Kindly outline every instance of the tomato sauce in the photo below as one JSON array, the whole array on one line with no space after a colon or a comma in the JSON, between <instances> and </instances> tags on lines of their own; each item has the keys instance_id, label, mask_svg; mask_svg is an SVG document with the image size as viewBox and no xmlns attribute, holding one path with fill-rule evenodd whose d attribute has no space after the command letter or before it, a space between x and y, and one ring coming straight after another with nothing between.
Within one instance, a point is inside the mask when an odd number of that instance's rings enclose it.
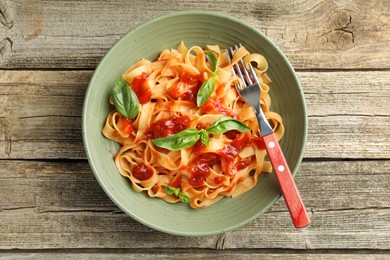
<instances>
[{"instance_id":1,"label":"tomato sauce","mask_svg":"<svg viewBox=\"0 0 390 260\"><path fill-rule=\"evenodd\" d=\"M196 154L200 154L201 152L206 146L199 141L201 140L197 141L193 147L192 153Z\"/></svg>"},{"instance_id":2,"label":"tomato sauce","mask_svg":"<svg viewBox=\"0 0 390 260\"><path fill-rule=\"evenodd\" d=\"M196 100L198 91L200 87L197 87L189 89L182 94L180 96L180 100L196 101L194 100Z\"/></svg>"},{"instance_id":3,"label":"tomato sauce","mask_svg":"<svg viewBox=\"0 0 390 260\"><path fill-rule=\"evenodd\" d=\"M224 100L221 98L216 100L212 98L210 98L210 99L206 101L204 105L202 107L203 112L206 113L218 113L227 116L229 116L235 119L238 119L238 115L236 114L230 109L224 106L223 105Z\"/></svg>"},{"instance_id":4,"label":"tomato sauce","mask_svg":"<svg viewBox=\"0 0 390 260\"><path fill-rule=\"evenodd\" d=\"M225 179L226 178L220 177L219 176L214 178L214 183L217 184L217 185L222 183Z\"/></svg>"},{"instance_id":5,"label":"tomato sauce","mask_svg":"<svg viewBox=\"0 0 390 260\"><path fill-rule=\"evenodd\" d=\"M190 182L194 187L198 187L203 185L204 184L204 180L209 176L210 172L210 167L219 162L219 158L216 154L208 153L200 156L196 159L194 163L190 168L189 170L191 174L190 178Z\"/></svg>"},{"instance_id":6,"label":"tomato sauce","mask_svg":"<svg viewBox=\"0 0 390 260\"><path fill-rule=\"evenodd\" d=\"M185 72L181 75L179 82L174 86L168 89L168 94L173 98L182 100L195 101L197 96L197 94L202 84L202 82L197 75L192 75L191 73ZM184 91L180 90L184 88Z\"/></svg>"},{"instance_id":7,"label":"tomato sauce","mask_svg":"<svg viewBox=\"0 0 390 260\"><path fill-rule=\"evenodd\" d=\"M169 186L171 186L177 188L181 185L181 182L182 176L183 175L179 174L177 175L173 178L169 184Z\"/></svg>"},{"instance_id":8,"label":"tomato sauce","mask_svg":"<svg viewBox=\"0 0 390 260\"><path fill-rule=\"evenodd\" d=\"M243 149L250 144L250 142L248 136L244 133L240 133L242 134L237 134L231 143L225 145L223 149L217 151L217 154L229 160L234 160Z\"/></svg>"},{"instance_id":9,"label":"tomato sauce","mask_svg":"<svg viewBox=\"0 0 390 260\"><path fill-rule=\"evenodd\" d=\"M237 173L237 168L234 162L231 160L224 158L223 159L223 164L222 164L225 175L232 176Z\"/></svg>"},{"instance_id":10,"label":"tomato sauce","mask_svg":"<svg viewBox=\"0 0 390 260\"><path fill-rule=\"evenodd\" d=\"M118 129L124 133L124 134L129 135L133 132L132 122L129 120L121 116L118 121L117 124Z\"/></svg>"},{"instance_id":11,"label":"tomato sauce","mask_svg":"<svg viewBox=\"0 0 390 260\"><path fill-rule=\"evenodd\" d=\"M190 118L187 116L181 116L177 117L176 116L169 118L160 120L154 123L149 127L148 134L151 138L158 138L170 136L180 132L188 128L188 127L190 123Z\"/></svg>"},{"instance_id":12,"label":"tomato sauce","mask_svg":"<svg viewBox=\"0 0 390 260\"><path fill-rule=\"evenodd\" d=\"M235 163L234 162L224 158L225 166L223 167L224 169L225 174L232 176L233 175L237 173L237 171L239 171L245 168L250 165L250 161L239 161Z\"/></svg>"},{"instance_id":13,"label":"tomato sauce","mask_svg":"<svg viewBox=\"0 0 390 260\"><path fill-rule=\"evenodd\" d=\"M236 163L235 164L237 171L241 170L245 168L250 165L250 161L240 161Z\"/></svg>"},{"instance_id":14,"label":"tomato sauce","mask_svg":"<svg viewBox=\"0 0 390 260\"><path fill-rule=\"evenodd\" d=\"M242 133L238 135L233 139L232 144L240 153L246 146L250 145L250 139L249 139L247 134L246 133Z\"/></svg>"},{"instance_id":15,"label":"tomato sauce","mask_svg":"<svg viewBox=\"0 0 390 260\"><path fill-rule=\"evenodd\" d=\"M226 144L223 149L222 149L218 151L217 150L217 154L229 160L229 161L234 160L234 158L238 156L238 152L239 153L237 149L234 145L230 144Z\"/></svg>"},{"instance_id":16,"label":"tomato sauce","mask_svg":"<svg viewBox=\"0 0 390 260\"><path fill-rule=\"evenodd\" d=\"M228 138L232 140L235 139L238 134L240 134L240 132L236 130L231 130L224 133L224 135Z\"/></svg>"},{"instance_id":17,"label":"tomato sauce","mask_svg":"<svg viewBox=\"0 0 390 260\"><path fill-rule=\"evenodd\" d=\"M225 145L223 149L217 151L217 154L221 156L223 161L223 167L226 175L234 175L236 172L245 168L250 164L250 161L239 161L235 163L234 162L235 159L238 155L244 148L250 144L250 141L247 134L245 133L238 133L240 134L236 134L235 138L233 139L231 143Z\"/></svg>"},{"instance_id":18,"label":"tomato sauce","mask_svg":"<svg viewBox=\"0 0 390 260\"><path fill-rule=\"evenodd\" d=\"M143 104L147 103L147 102L151 101L151 91L150 89L145 82L148 77L148 73L147 75L144 71L141 75L134 78L132 83L131 86L138 98L140 103Z\"/></svg>"},{"instance_id":19,"label":"tomato sauce","mask_svg":"<svg viewBox=\"0 0 390 260\"><path fill-rule=\"evenodd\" d=\"M257 147L257 148L261 150L265 150L266 149L264 141L262 137L259 137L255 136L251 138L252 143L254 143Z\"/></svg>"},{"instance_id":20,"label":"tomato sauce","mask_svg":"<svg viewBox=\"0 0 390 260\"><path fill-rule=\"evenodd\" d=\"M168 89L167 88L167 92L172 98L176 99L179 99L180 95L180 82L178 83L177 84L173 86Z\"/></svg>"},{"instance_id":21,"label":"tomato sauce","mask_svg":"<svg viewBox=\"0 0 390 260\"><path fill-rule=\"evenodd\" d=\"M143 163L142 163L137 166L133 168L132 172L132 176L137 179L142 181L151 178L153 174L153 170L148 167Z\"/></svg>"},{"instance_id":22,"label":"tomato sauce","mask_svg":"<svg viewBox=\"0 0 390 260\"><path fill-rule=\"evenodd\" d=\"M197 160L194 164L190 169L190 173L191 173L189 181L191 185L192 185L195 187L203 186L205 180L208 176L210 173L210 168L208 163L201 160Z\"/></svg>"},{"instance_id":23,"label":"tomato sauce","mask_svg":"<svg viewBox=\"0 0 390 260\"><path fill-rule=\"evenodd\" d=\"M186 85L185 86L186 91L185 91L180 95L180 99L182 100L186 100L195 101L197 97L197 94L202 84L202 82L199 78L198 76L195 76L189 73L185 72L181 77L181 83Z\"/></svg>"},{"instance_id":24,"label":"tomato sauce","mask_svg":"<svg viewBox=\"0 0 390 260\"><path fill-rule=\"evenodd\" d=\"M205 162L211 167L215 164L219 162L220 162L219 156L213 153L207 153L202 155L196 159L200 162Z\"/></svg>"}]
</instances>

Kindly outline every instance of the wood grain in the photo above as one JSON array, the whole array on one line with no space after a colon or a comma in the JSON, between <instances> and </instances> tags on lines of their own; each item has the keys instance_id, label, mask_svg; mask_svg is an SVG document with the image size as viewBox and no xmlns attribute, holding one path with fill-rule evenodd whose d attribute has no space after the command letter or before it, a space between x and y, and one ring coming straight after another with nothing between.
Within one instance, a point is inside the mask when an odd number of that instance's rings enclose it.
<instances>
[{"instance_id":1,"label":"wood grain","mask_svg":"<svg viewBox=\"0 0 390 260\"><path fill-rule=\"evenodd\" d=\"M265 34L282 49L297 69L330 69L373 68L380 69L389 68L390 48L388 44L390 40L390 7L386 0L369 2L361 0L323 1L319 0L301 1L242 1L237 0L217 2L211 0L201 1L163 1L151 2L139 0L129 3L117 0L104 4L97 0L83 1L60 1L1 0L0 5L0 68L94 68L102 57L115 42L128 31L140 24L153 18L173 11L186 10L206 10L226 14L242 20Z\"/></svg>"},{"instance_id":2,"label":"wood grain","mask_svg":"<svg viewBox=\"0 0 390 260\"><path fill-rule=\"evenodd\" d=\"M248 225L234 231L217 236L194 238L172 236L155 231L133 220L116 207L103 192L91 172L86 162L24 161L7 161L0 161L0 218L2 222L0 229L1 249L78 248L136 248L141 245L145 248L217 248L221 249L244 248L331 249L353 248L390 249L390 196L388 192L390 183L390 161L368 161L304 162L298 175L296 181L312 219L311 227L296 230L291 223L290 216L282 199L268 212Z\"/></svg>"},{"instance_id":3,"label":"wood grain","mask_svg":"<svg viewBox=\"0 0 390 260\"><path fill-rule=\"evenodd\" d=\"M113 1L88 0L74 1L0 0L0 258L13 259L141 259L280 259L390 259L390 76L390 6L387 0L368 1L358 0L296 0L292 1L240 0L218 1L209 0ZM128 31L157 16L180 10L206 10L226 14L242 20L267 35L286 55L296 70L305 94L309 116L308 139L304 160L295 179L313 224L305 229L294 229L284 199L279 200L268 212L242 228L220 235L204 237L180 237L157 232L135 221L125 214L108 198L94 177L86 160L81 133L81 113L85 91L94 69L113 44Z\"/></svg>"},{"instance_id":4,"label":"wood grain","mask_svg":"<svg viewBox=\"0 0 390 260\"><path fill-rule=\"evenodd\" d=\"M43 211L55 208L83 208L93 210L100 208L112 210L117 210L113 203L109 200L97 183L86 161L38 161L0 160L0 175L1 185L0 194L3 199L1 203L1 209L23 208L27 207L38 208ZM390 187L390 161L386 160L373 161L337 161L303 162L295 180L307 207L312 211L339 210L345 208L351 209L378 208L390 208L390 195L386 192ZM285 205L281 203L273 207L272 211L287 211Z\"/></svg>"},{"instance_id":5,"label":"wood grain","mask_svg":"<svg viewBox=\"0 0 390 260\"><path fill-rule=\"evenodd\" d=\"M390 242L389 219L389 209L376 209L346 210L315 212L311 217L313 225L306 229L297 230L290 224L288 212L269 212L242 228L219 236L197 237L181 237L158 232L136 222L124 214L110 211L90 211L86 210L72 211L38 211L32 208L23 209L8 210L2 212L2 225L0 237L2 241L1 248L5 249L72 248L157 248L191 248L228 249L232 248L307 249L375 249L388 250Z\"/></svg>"},{"instance_id":6,"label":"wood grain","mask_svg":"<svg viewBox=\"0 0 390 260\"><path fill-rule=\"evenodd\" d=\"M235 252L232 250L209 250L209 252L204 252L207 251L203 249L201 250L189 250L186 252L180 252L180 250L169 251L163 250L154 250L153 253L129 252L122 250L117 251L107 250L107 254L103 252L99 253L81 253L77 252L61 253L57 252L43 253L39 252L23 253L0 253L0 257L4 257L6 259L40 259L44 260L49 259L67 260L71 257L79 260L90 259L142 259L175 259L179 260L184 259L198 259L203 258L215 260L224 259L284 259L288 260L317 259L321 260L336 259L348 259L365 260L369 259L384 260L389 258L389 254L379 252L365 251L355 253L341 252L311 252L297 252L293 253L280 250L277 252L261 252L243 251Z\"/></svg>"},{"instance_id":7,"label":"wood grain","mask_svg":"<svg viewBox=\"0 0 390 260\"><path fill-rule=\"evenodd\" d=\"M2 70L0 74L0 148L0 158L27 159L63 158L74 159L85 159L81 131L81 115L84 96L92 71L50 71ZM309 123L309 132L305 158L390 158L390 108L388 102L390 95L390 79L386 71L370 71L354 72L345 71L341 72L302 72L298 73L304 91L308 109ZM370 81L370 88L366 87Z\"/></svg>"}]
</instances>

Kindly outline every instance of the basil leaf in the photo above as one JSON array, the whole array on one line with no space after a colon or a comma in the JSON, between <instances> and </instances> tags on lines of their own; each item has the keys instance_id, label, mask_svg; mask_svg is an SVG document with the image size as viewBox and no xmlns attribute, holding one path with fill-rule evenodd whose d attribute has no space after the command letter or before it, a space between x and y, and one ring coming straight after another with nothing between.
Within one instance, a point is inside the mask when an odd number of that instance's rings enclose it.
<instances>
[{"instance_id":1,"label":"basil leaf","mask_svg":"<svg viewBox=\"0 0 390 260\"><path fill-rule=\"evenodd\" d=\"M165 192L169 195L171 195L175 192L176 188L171 186L167 186L163 185L162 187Z\"/></svg>"},{"instance_id":2,"label":"basil leaf","mask_svg":"<svg viewBox=\"0 0 390 260\"><path fill-rule=\"evenodd\" d=\"M133 90L129 86L126 81L120 78L116 82L112 91L112 98L114 102L114 104L117 110L121 115L127 119L132 119L136 117L138 113L140 104L137 96Z\"/></svg>"},{"instance_id":3,"label":"basil leaf","mask_svg":"<svg viewBox=\"0 0 390 260\"><path fill-rule=\"evenodd\" d=\"M185 203L189 203L190 201L190 197L182 192L180 192L178 197L180 198L181 202Z\"/></svg>"},{"instance_id":4,"label":"basil leaf","mask_svg":"<svg viewBox=\"0 0 390 260\"><path fill-rule=\"evenodd\" d=\"M210 97L213 93L215 89L216 85L216 84L213 78L211 76L209 79L204 82L198 92L197 97L197 106L199 107L203 105Z\"/></svg>"},{"instance_id":5,"label":"basil leaf","mask_svg":"<svg viewBox=\"0 0 390 260\"><path fill-rule=\"evenodd\" d=\"M190 200L189 196L180 191L180 188L176 188L171 186L167 186L163 185L162 187L165 192L169 195L174 195L178 197L179 197L180 201L184 203L189 203L190 201Z\"/></svg>"},{"instance_id":6,"label":"basil leaf","mask_svg":"<svg viewBox=\"0 0 390 260\"><path fill-rule=\"evenodd\" d=\"M205 53L207 59L210 65L211 69L214 72L212 73L216 72L219 66L219 62L217 54L214 51L210 50L206 50Z\"/></svg>"},{"instance_id":7,"label":"basil leaf","mask_svg":"<svg viewBox=\"0 0 390 260\"><path fill-rule=\"evenodd\" d=\"M199 132L201 143L207 146L208 146L210 141L209 137L209 133L205 130L200 130Z\"/></svg>"},{"instance_id":8,"label":"basil leaf","mask_svg":"<svg viewBox=\"0 0 390 260\"><path fill-rule=\"evenodd\" d=\"M210 50L206 50L205 53L207 59L213 72L208 80L205 81L202 85L198 92L197 97L197 106L199 107L203 105L210 97L213 93L215 89L216 85L214 78L217 74L218 72L217 70L219 66L219 61L217 55L214 51Z\"/></svg>"},{"instance_id":9,"label":"basil leaf","mask_svg":"<svg viewBox=\"0 0 390 260\"><path fill-rule=\"evenodd\" d=\"M240 121L227 116L223 116L217 120L212 124L210 126L206 131L210 134L221 134L231 130L236 130L240 132L252 131L251 130L251 128L250 128L244 123Z\"/></svg>"},{"instance_id":10,"label":"basil leaf","mask_svg":"<svg viewBox=\"0 0 390 260\"><path fill-rule=\"evenodd\" d=\"M225 121L226 121L234 118L227 116L221 116L220 118L215 121L210 125L208 129L212 128L222 122Z\"/></svg>"},{"instance_id":11,"label":"basil leaf","mask_svg":"<svg viewBox=\"0 0 390 260\"><path fill-rule=\"evenodd\" d=\"M187 129L182 131L176 134L170 136L159 138L153 139L152 141L156 146L167 149L172 150L179 150L190 147L196 143L200 137L199 132L199 130L195 128L189 128Z\"/></svg>"}]
</instances>

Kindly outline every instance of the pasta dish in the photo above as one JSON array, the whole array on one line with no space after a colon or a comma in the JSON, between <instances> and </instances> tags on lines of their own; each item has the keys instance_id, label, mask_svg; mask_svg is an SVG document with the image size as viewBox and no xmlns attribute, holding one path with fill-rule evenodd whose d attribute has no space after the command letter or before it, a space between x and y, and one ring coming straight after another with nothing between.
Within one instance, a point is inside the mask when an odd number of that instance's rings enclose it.
<instances>
[{"instance_id":1,"label":"pasta dish","mask_svg":"<svg viewBox=\"0 0 390 260\"><path fill-rule=\"evenodd\" d=\"M138 192L144 192L151 197L156 197L170 203L183 202L188 203L193 208L201 208L212 204L224 197L235 197L255 187L262 172L272 172L272 167L266 157L266 152L255 114L251 106L242 99L235 88L235 84L241 84L240 79L231 73L233 64L243 59L245 64L251 63L255 65L255 70L261 84L261 107L273 127L277 140L283 136L284 130L281 117L277 113L270 111L271 99L268 93L270 80L266 73L268 66L266 59L261 54L249 53L243 46L237 49L230 63L226 56L226 52L217 45L208 45L203 48L198 46L186 47L183 41L174 49L163 49L156 60L152 61L141 59L130 67L115 84L109 101L114 107L108 115L102 132L105 137L120 144L121 147L114 157L115 163L121 175L130 179L133 189Z\"/></svg>"}]
</instances>

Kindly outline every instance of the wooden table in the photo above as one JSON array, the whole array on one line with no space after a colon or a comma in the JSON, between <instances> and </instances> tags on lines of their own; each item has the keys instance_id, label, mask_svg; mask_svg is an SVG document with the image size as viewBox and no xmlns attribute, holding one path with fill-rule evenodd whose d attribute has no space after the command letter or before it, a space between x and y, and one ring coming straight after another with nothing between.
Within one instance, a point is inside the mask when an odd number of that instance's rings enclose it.
<instances>
[{"instance_id":1,"label":"wooden table","mask_svg":"<svg viewBox=\"0 0 390 260\"><path fill-rule=\"evenodd\" d=\"M286 259L321 258L390 259L390 4L389 0L373 1L318 1L234 1L145 1L64 1L0 0L0 250L0 257L117 259L118 258L189 259L199 257L215 259L230 258L277 258ZM309 133L305 156L296 180L312 220L312 226L302 229L295 229L282 199L267 213L242 228L220 235L205 237L180 237L154 231L130 218L114 205L97 183L86 160L82 141L81 116L84 94L94 69L108 49L127 31L152 18L172 11L189 9L206 10L224 13L243 20L264 33L280 47L296 69L305 93L309 118Z\"/></svg>"}]
</instances>

